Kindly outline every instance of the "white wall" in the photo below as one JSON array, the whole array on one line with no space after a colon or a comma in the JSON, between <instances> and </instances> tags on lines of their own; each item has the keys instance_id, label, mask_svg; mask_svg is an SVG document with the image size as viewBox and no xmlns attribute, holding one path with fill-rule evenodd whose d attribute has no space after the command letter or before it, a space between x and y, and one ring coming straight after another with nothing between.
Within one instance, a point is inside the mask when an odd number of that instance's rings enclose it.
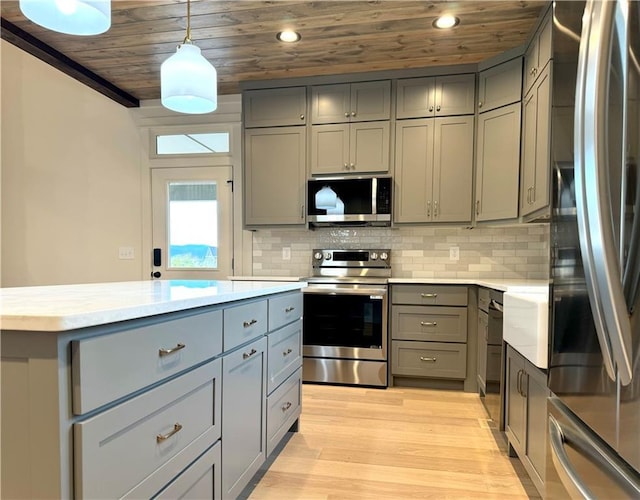
<instances>
[{"instance_id":1,"label":"white wall","mask_svg":"<svg viewBox=\"0 0 640 500\"><path fill-rule=\"evenodd\" d=\"M141 205L141 137L129 110L2 40L0 48L2 88L1 105L1 283L3 287L32 285L131 280L142 279L143 259L141 247L142 222ZM119 246L132 246L135 252L134 260L118 260Z\"/></svg>"}]
</instances>

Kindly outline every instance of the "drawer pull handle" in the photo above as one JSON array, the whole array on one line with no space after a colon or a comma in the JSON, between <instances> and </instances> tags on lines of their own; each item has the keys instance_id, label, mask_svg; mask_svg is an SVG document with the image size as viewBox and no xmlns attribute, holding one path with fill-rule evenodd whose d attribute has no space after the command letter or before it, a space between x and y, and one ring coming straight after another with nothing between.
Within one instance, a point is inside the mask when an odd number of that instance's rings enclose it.
<instances>
[{"instance_id":1,"label":"drawer pull handle","mask_svg":"<svg viewBox=\"0 0 640 500\"><path fill-rule=\"evenodd\" d=\"M163 434L157 434L156 439L157 443L160 443L168 439L175 434L180 431L183 427L181 424L177 423L174 426L173 430L166 434L162 435Z\"/></svg>"},{"instance_id":2,"label":"drawer pull handle","mask_svg":"<svg viewBox=\"0 0 640 500\"><path fill-rule=\"evenodd\" d=\"M282 411L285 412L290 408L291 408L292 404L291 402L288 402L281 407Z\"/></svg>"},{"instance_id":3,"label":"drawer pull handle","mask_svg":"<svg viewBox=\"0 0 640 500\"><path fill-rule=\"evenodd\" d=\"M257 353L256 349L251 349L251 351L247 353L248 352L243 353L243 359L247 359L251 357L252 356Z\"/></svg>"},{"instance_id":4,"label":"drawer pull handle","mask_svg":"<svg viewBox=\"0 0 640 500\"><path fill-rule=\"evenodd\" d=\"M437 322L420 322L421 326L437 326Z\"/></svg>"},{"instance_id":5,"label":"drawer pull handle","mask_svg":"<svg viewBox=\"0 0 640 500\"><path fill-rule=\"evenodd\" d=\"M283 352L283 356L286 356L292 353L292 349L290 348L287 349L287 350Z\"/></svg>"},{"instance_id":6,"label":"drawer pull handle","mask_svg":"<svg viewBox=\"0 0 640 500\"><path fill-rule=\"evenodd\" d=\"M422 361L429 362L436 362L437 360L437 358L435 357L426 357L420 356L420 360Z\"/></svg>"},{"instance_id":7,"label":"drawer pull handle","mask_svg":"<svg viewBox=\"0 0 640 500\"><path fill-rule=\"evenodd\" d=\"M249 321L244 321L243 324L244 327L247 328L257 323L257 321L256 319L252 319Z\"/></svg>"},{"instance_id":8,"label":"drawer pull handle","mask_svg":"<svg viewBox=\"0 0 640 500\"><path fill-rule=\"evenodd\" d=\"M435 298L437 297L437 293L422 293L420 294L422 298Z\"/></svg>"},{"instance_id":9,"label":"drawer pull handle","mask_svg":"<svg viewBox=\"0 0 640 500\"><path fill-rule=\"evenodd\" d=\"M187 346L186 345L181 343L177 343L176 347L167 349L168 348L160 348L159 351L159 356L162 357L167 356L183 349Z\"/></svg>"},{"instance_id":10,"label":"drawer pull handle","mask_svg":"<svg viewBox=\"0 0 640 500\"><path fill-rule=\"evenodd\" d=\"M289 313L295 310L295 307L291 306L286 308L285 309L285 313Z\"/></svg>"}]
</instances>

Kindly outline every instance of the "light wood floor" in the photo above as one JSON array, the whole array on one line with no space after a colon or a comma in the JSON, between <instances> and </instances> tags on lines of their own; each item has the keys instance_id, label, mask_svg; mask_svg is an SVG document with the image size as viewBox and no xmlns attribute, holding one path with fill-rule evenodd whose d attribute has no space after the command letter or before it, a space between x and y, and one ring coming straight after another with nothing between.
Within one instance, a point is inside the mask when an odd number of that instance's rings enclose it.
<instances>
[{"instance_id":1,"label":"light wood floor","mask_svg":"<svg viewBox=\"0 0 640 500\"><path fill-rule=\"evenodd\" d=\"M266 464L269 468L256 480L248 497L253 500L272 499L391 499L414 498L453 499L464 498L539 498L520 462L507 456L506 442L496 438L477 394L459 392L401 388L372 389L315 385L303 385L303 405L300 432L293 434L277 456Z\"/></svg>"}]
</instances>

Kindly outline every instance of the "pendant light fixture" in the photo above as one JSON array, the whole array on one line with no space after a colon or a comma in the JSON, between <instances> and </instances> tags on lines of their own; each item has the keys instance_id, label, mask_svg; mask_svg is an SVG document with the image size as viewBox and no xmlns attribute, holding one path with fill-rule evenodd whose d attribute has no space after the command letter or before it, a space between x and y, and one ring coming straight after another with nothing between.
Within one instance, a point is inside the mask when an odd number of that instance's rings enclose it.
<instances>
[{"instance_id":1,"label":"pendant light fixture","mask_svg":"<svg viewBox=\"0 0 640 500\"><path fill-rule=\"evenodd\" d=\"M20 0L19 4L22 14L35 23L45 28L61 33L73 35L95 35L106 32L110 28L111 22L111 0Z\"/></svg>"},{"instance_id":2,"label":"pendant light fixture","mask_svg":"<svg viewBox=\"0 0 640 500\"><path fill-rule=\"evenodd\" d=\"M186 36L182 44L177 47L176 52L161 64L161 101L163 106L173 111L190 114L201 114L215 111L217 107L217 73L213 65L201 55L201 50L191 41L190 14L190 0L187 0L187 23Z\"/></svg>"}]
</instances>

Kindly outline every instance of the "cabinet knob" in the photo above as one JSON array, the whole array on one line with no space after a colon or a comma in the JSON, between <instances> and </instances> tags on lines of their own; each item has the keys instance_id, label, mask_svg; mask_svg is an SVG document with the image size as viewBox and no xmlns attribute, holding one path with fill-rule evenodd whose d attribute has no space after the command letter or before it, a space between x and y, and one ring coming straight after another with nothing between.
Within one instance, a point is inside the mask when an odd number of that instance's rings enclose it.
<instances>
[{"instance_id":1,"label":"cabinet knob","mask_svg":"<svg viewBox=\"0 0 640 500\"><path fill-rule=\"evenodd\" d=\"M345 112L344 114L347 119L350 115L350 114L349 112Z\"/></svg>"},{"instance_id":2,"label":"cabinet knob","mask_svg":"<svg viewBox=\"0 0 640 500\"><path fill-rule=\"evenodd\" d=\"M441 107L439 104L436 109L437 112L440 112L441 111Z\"/></svg>"},{"instance_id":3,"label":"cabinet knob","mask_svg":"<svg viewBox=\"0 0 640 500\"><path fill-rule=\"evenodd\" d=\"M344 168L347 169L349 168L349 164L345 162L344 164Z\"/></svg>"},{"instance_id":4,"label":"cabinet knob","mask_svg":"<svg viewBox=\"0 0 640 500\"><path fill-rule=\"evenodd\" d=\"M479 100L478 105L479 108L482 107L483 104L481 100L480 102Z\"/></svg>"},{"instance_id":5,"label":"cabinet knob","mask_svg":"<svg viewBox=\"0 0 640 500\"><path fill-rule=\"evenodd\" d=\"M434 109L434 107L433 106L429 106L429 110L431 113Z\"/></svg>"},{"instance_id":6,"label":"cabinet knob","mask_svg":"<svg viewBox=\"0 0 640 500\"><path fill-rule=\"evenodd\" d=\"M438 201L434 201L434 217L437 217L439 214L439 203Z\"/></svg>"},{"instance_id":7,"label":"cabinet knob","mask_svg":"<svg viewBox=\"0 0 640 500\"><path fill-rule=\"evenodd\" d=\"M304 114L300 114L300 119L303 120L304 120L305 116Z\"/></svg>"},{"instance_id":8,"label":"cabinet knob","mask_svg":"<svg viewBox=\"0 0 640 500\"><path fill-rule=\"evenodd\" d=\"M355 165L356 167L355 163L350 163L350 167L351 169L355 169Z\"/></svg>"},{"instance_id":9,"label":"cabinet knob","mask_svg":"<svg viewBox=\"0 0 640 500\"><path fill-rule=\"evenodd\" d=\"M351 117L355 117L356 116L356 112L354 111L351 112Z\"/></svg>"},{"instance_id":10,"label":"cabinet knob","mask_svg":"<svg viewBox=\"0 0 640 500\"><path fill-rule=\"evenodd\" d=\"M431 201L427 201L427 216L430 217L431 215Z\"/></svg>"},{"instance_id":11,"label":"cabinet knob","mask_svg":"<svg viewBox=\"0 0 640 500\"><path fill-rule=\"evenodd\" d=\"M532 67L530 70L530 75L534 75L535 73L535 68Z\"/></svg>"}]
</instances>

